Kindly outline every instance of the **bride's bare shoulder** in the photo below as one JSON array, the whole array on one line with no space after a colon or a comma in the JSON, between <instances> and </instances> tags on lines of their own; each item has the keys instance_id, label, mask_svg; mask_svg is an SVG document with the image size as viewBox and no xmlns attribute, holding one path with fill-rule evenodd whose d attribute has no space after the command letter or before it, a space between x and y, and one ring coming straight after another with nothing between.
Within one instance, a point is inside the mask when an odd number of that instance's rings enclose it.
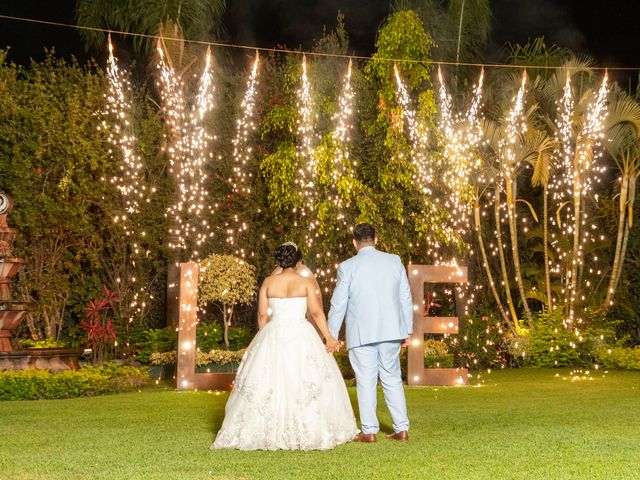
<instances>
[{"instance_id":1,"label":"bride's bare shoulder","mask_svg":"<svg viewBox=\"0 0 640 480\"><path fill-rule=\"evenodd\" d=\"M277 275L272 275L265 277L262 283L262 288L267 288L274 285L275 284L277 284L278 280Z\"/></svg>"},{"instance_id":2,"label":"bride's bare shoulder","mask_svg":"<svg viewBox=\"0 0 640 480\"><path fill-rule=\"evenodd\" d=\"M278 266L276 266L274 270L271 272L270 277L281 274L283 271L282 267Z\"/></svg>"},{"instance_id":3,"label":"bride's bare shoulder","mask_svg":"<svg viewBox=\"0 0 640 480\"><path fill-rule=\"evenodd\" d=\"M296 269L296 273L306 278L315 278L315 274L305 265L304 264L300 264Z\"/></svg>"}]
</instances>

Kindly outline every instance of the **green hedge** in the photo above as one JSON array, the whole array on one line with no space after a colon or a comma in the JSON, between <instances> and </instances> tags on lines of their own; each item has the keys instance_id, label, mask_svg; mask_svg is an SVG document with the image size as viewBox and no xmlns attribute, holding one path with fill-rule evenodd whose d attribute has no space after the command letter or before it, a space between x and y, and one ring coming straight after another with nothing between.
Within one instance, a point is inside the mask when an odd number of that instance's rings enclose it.
<instances>
[{"instance_id":1,"label":"green hedge","mask_svg":"<svg viewBox=\"0 0 640 480\"><path fill-rule=\"evenodd\" d=\"M551 312L542 312L534 314L533 326L518 337L509 337L505 339L504 343L511 360L511 366L521 367L550 368L557 368L576 367L587 368L591 365L597 350L614 336L612 330L604 326L582 327L580 334L576 335L575 330L568 330L563 322L564 316L562 309L557 309ZM588 323L598 323L593 320Z\"/></svg>"},{"instance_id":2,"label":"green hedge","mask_svg":"<svg viewBox=\"0 0 640 480\"><path fill-rule=\"evenodd\" d=\"M230 365L238 365L241 363L245 349L235 351L227 350L213 350L208 352L196 351L196 366L215 365L223 366ZM173 351L158 353L152 353L149 358L151 364L155 366L166 365L176 365L177 351Z\"/></svg>"},{"instance_id":3,"label":"green hedge","mask_svg":"<svg viewBox=\"0 0 640 480\"><path fill-rule=\"evenodd\" d=\"M43 340L36 340L26 339L18 340L17 344L20 349L36 349L59 348L65 348L69 347L63 342L50 338Z\"/></svg>"},{"instance_id":4,"label":"green hedge","mask_svg":"<svg viewBox=\"0 0 640 480\"><path fill-rule=\"evenodd\" d=\"M79 370L69 370L55 374L45 370L37 370L33 369L16 371L0 371L0 400L25 400L48 399L61 399L133 391L141 388L148 379L147 369L140 369L110 363L102 366L86 367Z\"/></svg>"},{"instance_id":5,"label":"green hedge","mask_svg":"<svg viewBox=\"0 0 640 480\"><path fill-rule=\"evenodd\" d=\"M167 327L162 329L149 329L144 332L144 339L133 346L139 351L136 356L136 360L144 364L150 363L152 354L157 353L173 351L177 350L177 342L178 336L175 327ZM223 341L223 327L215 321L210 323L202 323L198 325L196 333L196 344L199 350L203 352L208 352L212 350L220 351L226 348ZM246 348L250 343L254 335L252 331L246 328L238 327L230 327L228 332L229 340L229 351L237 351Z\"/></svg>"},{"instance_id":6,"label":"green hedge","mask_svg":"<svg viewBox=\"0 0 640 480\"><path fill-rule=\"evenodd\" d=\"M506 363L504 341L505 332L501 320L493 311L481 310L460 318L459 334L448 336L444 341L449 346L447 353L453 353L455 366L468 368L472 370L503 367Z\"/></svg>"},{"instance_id":7,"label":"green hedge","mask_svg":"<svg viewBox=\"0 0 640 480\"><path fill-rule=\"evenodd\" d=\"M447 354L435 355L424 355L424 366L427 368L454 368L454 354L445 353Z\"/></svg>"},{"instance_id":8,"label":"green hedge","mask_svg":"<svg viewBox=\"0 0 640 480\"><path fill-rule=\"evenodd\" d=\"M350 363L348 351L338 351L333 354L334 357L344 379L349 379L355 378L355 374Z\"/></svg>"},{"instance_id":9,"label":"green hedge","mask_svg":"<svg viewBox=\"0 0 640 480\"><path fill-rule=\"evenodd\" d=\"M640 370L640 347L630 348L616 347L614 348L603 348L596 350L595 358L597 362L605 368L609 369Z\"/></svg>"},{"instance_id":10,"label":"green hedge","mask_svg":"<svg viewBox=\"0 0 640 480\"><path fill-rule=\"evenodd\" d=\"M424 367L429 368L454 368L454 354L445 353L437 355L430 355L426 354L430 351L427 346L424 359L425 359ZM350 363L348 351L340 351L333 354L335 359L344 379L351 379L355 378L355 374ZM400 356L400 361L402 374L402 378L406 380L407 370L407 349L402 348Z\"/></svg>"}]
</instances>

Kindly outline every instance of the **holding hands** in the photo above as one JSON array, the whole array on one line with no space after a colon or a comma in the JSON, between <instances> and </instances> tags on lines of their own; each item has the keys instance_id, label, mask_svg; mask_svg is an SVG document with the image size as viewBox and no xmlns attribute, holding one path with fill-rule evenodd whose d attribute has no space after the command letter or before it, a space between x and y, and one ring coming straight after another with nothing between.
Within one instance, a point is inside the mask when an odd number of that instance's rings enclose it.
<instances>
[{"instance_id":1,"label":"holding hands","mask_svg":"<svg viewBox=\"0 0 640 480\"><path fill-rule=\"evenodd\" d=\"M329 335L326 339L325 346L327 352L332 353L333 353L340 350L341 344L338 340Z\"/></svg>"}]
</instances>

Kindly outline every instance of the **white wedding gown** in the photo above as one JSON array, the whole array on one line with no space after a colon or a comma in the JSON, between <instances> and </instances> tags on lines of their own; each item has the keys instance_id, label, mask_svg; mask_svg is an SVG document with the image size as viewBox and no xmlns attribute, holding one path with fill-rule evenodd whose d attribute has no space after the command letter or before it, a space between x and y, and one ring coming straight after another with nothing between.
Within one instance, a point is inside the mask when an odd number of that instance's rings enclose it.
<instances>
[{"instance_id":1,"label":"white wedding gown","mask_svg":"<svg viewBox=\"0 0 640 480\"><path fill-rule=\"evenodd\" d=\"M305 297L269 298L270 320L257 334L246 351L237 373L234 388L226 405L224 422L212 445L212 449L233 448L243 450L306 450L329 449L353 439L358 432L353 411L343 379L333 356L327 352L315 329L305 318L307 305Z\"/></svg>"}]
</instances>

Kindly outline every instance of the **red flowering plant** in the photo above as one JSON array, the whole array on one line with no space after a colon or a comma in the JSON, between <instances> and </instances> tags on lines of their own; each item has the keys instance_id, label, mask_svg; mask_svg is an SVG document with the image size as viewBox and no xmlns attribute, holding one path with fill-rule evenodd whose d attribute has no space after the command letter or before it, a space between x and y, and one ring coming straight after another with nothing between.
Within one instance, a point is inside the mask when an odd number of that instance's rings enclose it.
<instances>
[{"instance_id":1,"label":"red flowering plant","mask_svg":"<svg viewBox=\"0 0 640 480\"><path fill-rule=\"evenodd\" d=\"M86 318L80 322L80 327L87 332L89 342L92 349L93 363L102 363L105 354L108 348L109 342L115 342L116 338L115 326L113 321L114 309L114 305L122 300L112 291L103 285L103 295L99 298L88 302L86 309Z\"/></svg>"}]
</instances>

